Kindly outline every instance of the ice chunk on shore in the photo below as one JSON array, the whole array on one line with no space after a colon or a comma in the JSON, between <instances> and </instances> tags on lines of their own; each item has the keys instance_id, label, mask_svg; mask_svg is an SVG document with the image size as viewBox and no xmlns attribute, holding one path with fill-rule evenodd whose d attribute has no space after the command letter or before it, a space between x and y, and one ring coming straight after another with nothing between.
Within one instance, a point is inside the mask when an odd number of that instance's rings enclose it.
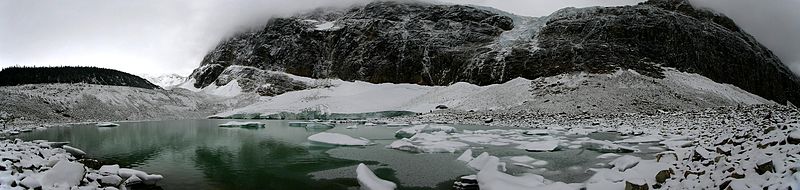
<instances>
[{"instance_id":1,"label":"ice chunk on shore","mask_svg":"<svg viewBox=\"0 0 800 190\"><path fill-rule=\"evenodd\" d=\"M546 141L528 142L521 143L517 148L535 152L547 152L556 150L558 147L560 142L557 140L550 140Z\"/></svg>"},{"instance_id":2,"label":"ice chunk on shore","mask_svg":"<svg viewBox=\"0 0 800 190\"><path fill-rule=\"evenodd\" d=\"M61 147L66 150L69 153L76 157L82 157L86 155L87 154L83 151L77 148L72 147L67 145L65 145Z\"/></svg>"},{"instance_id":3,"label":"ice chunk on shore","mask_svg":"<svg viewBox=\"0 0 800 190\"><path fill-rule=\"evenodd\" d=\"M535 174L525 174L521 176L514 176L498 171L497 169L500 164L498 157L489 157L484 165L478 173L477 178L480 189L485 190L523 190L536 189L537 187L545 185L543 177Z\"/></svg>"},{"instance_id":4,"label":"ice chunk on shore","mask_svg":"<svg viewBox=\"0 0 800 190\"><path fill-rule=\"evenodd\" d=\"M618 158L610 162L609 165L614 166L614 170L615 169L619 171L622 172L637 165L641 160L641 158L633 156L628 155L624 155L624 156Z\"/></svg>"},{"instance_id":5,"label":"ice chunk on shore","mask_svg":"<svg viewBox=\"0 0 800 190\"><path fill-rule=\"evenodd\" d=\"M233 121L229 121L229 122L222 124L219 125L219 127L234 127L253 128L263 128L265 125L263 123L259 122L245 122Z\"/></svg>"},{"instance_id":6,"label":"ice chunk on shore","mask_svg":"<svg viewBox=\"0 0 800 190\"><path fill-rule=\"evenodd\" d=\"M591 140L590 141L586 141L582 143L582 146L587 149L603 153L623 153L638 152L639 150L635 148L624 146L618 145L613 143L609 141Z\"/></svg>"},{"instance_id":7,"label":"ice chunk on shore","mask_svg":"<svg viewBox=\"0 0 800 190\"><path fill-rule=\"evenodd\" d=\"M419 125L415 126L401 129L395 132L395 137L398 138L410 138L417 134L418 133L428 133L439 132L452 133L456 132L456 128L449 126L440 126L422 125Z\"/></svg>"},{"instance_id":8,"label":"ice chunk on shore","mask_svg":"<svg viewBox=\"0 0 800 190\"><path fill-rule=\"evenodd\" d=\"M369 140L362 138L359 139L351 137L347 135L342 134L325 132L321 132L310 136L307 139L314 142L328 144L336 145L353 146L365 146L370 144Z\"/></svg>"},{"instance_id":9,"label":"ice chunk on shore","mask_svg":"<svg viewBox=\"0 0 800 190\"><path fill-rule=\"evenodd\" d=\"M109 122L100 122L95 125L98 127L116 127L120 125L115 123Z\"/></svg>"},{"instance_id":10,"label":"ice chunk on shore","mask_svg":"<svg viewBox=\"0 0 800 190\"><path fill-rule=\"evenodd\" d=\"M46 171L40 180L43 189L60 188L67 188L79 185L84 176L85 172L84 165L77 162L72 162L64 160L61 160L54 165L50 170Z\"/></svg>"},{"instance_id":11,"label":"ice chunk on shore","mask_svg":"<svg viewBox=\"0 0 800 190\"><path fill-rule=\"evenodd\" d=\"M390 181L384 180L377 177L367 166L360 162L356 169L357 179L360 186L362 190L392 190L396 188L396 184Z\"/></svg>"}]
</instances>

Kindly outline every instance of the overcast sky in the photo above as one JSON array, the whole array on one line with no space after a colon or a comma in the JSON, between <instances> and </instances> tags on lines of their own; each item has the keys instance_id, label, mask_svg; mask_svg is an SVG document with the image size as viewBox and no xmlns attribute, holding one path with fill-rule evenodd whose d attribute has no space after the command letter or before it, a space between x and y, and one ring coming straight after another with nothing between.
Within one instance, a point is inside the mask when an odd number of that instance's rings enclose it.
<instances>
[{"instance_id":1,"label":"overcast sky","mask_svg":"<svg viewBox=\"0 0 800 190\"><path fill-rule=\"evenodd\" d=\"M369 0L138 0L81 0L59 1L33 0L0 0L0 67L19 65L89 65L117 69L136 74L144 73L157 74L177 73L187 75L198 66L204 55L222 39L248 27L257 26L271 16L288 14L322 6L347 6ZM795 70L800 72L800 12L793 10L800 7L800 0L778 0L762 1L740 0L697 0L703 7L709 7L729 15L741 26L770 48ZM542 16L564 7L609 6L635 4L640 0L438 0L445 2L484 5L526 16Z\"/></svg>"}]
</instances>

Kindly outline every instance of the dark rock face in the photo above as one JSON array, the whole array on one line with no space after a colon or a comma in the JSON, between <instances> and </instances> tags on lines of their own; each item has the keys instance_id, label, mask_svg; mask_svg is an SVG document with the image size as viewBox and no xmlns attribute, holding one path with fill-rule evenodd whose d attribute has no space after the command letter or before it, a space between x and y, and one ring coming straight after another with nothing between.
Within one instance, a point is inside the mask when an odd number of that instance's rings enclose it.
<instances>
[{"instance_id":1,"label":"dark rock face","mask_svg":"<svg viewBox=\"0 0 800 190\"><path fill-rule=\"evenodd\" d=\"M203 59L203 65L218 64L224 66L235 64L251 66L267 70L278 70L297 75L318 78L335 77L347 80L361 80L378 83L387 82L398 82L428 84L445 84L459 80L460 67L470 63L470 56L489 50L482 47L494 41L503 31L513 28L512 19L487 11L465 6L449 6L385 1L372 3L362 7L340 12L331 12L322 17L320 12L301 18L279 18L270 20L263 30L243 34L225 42ZM330 15L342 15L336 19L334 28L318 30L314 28L321 23L303 20L330 17Z\"/></svg>"},{"instance_id":2,"label":"dark rock face","mask_svg":"<svg viewBox=\"0 0 800 190\"><path fill-rule=\"evenodd\" d=\"M592 8L566 8L546 17L536 18L511 17L506 14L465 6L454 6L384 1L344 10L318 10L298 17L272 19L260 30L242 34L222 43L204 59L202 66L226 67L233 65L244 65L266 70L274 70L315 78L335 77L345 80L359 80L377 83L387 82L444 85L461 81L484 85L504 82L520 76L531 79L573 72L608 73L618 69L632 69L642 74L656 78L662 77L662 67L673 67L682 71L698 73L718 82L732 84L750 92L780 103L788 101L800 102L800 80L785 67L776 56L739 28L729 18L704 10L695 9L684 0L652 0L635 6ZM193 75L197 82L196 87L206 86L218 76L217 69L197 69ZM520 18L536 22L520 22Z\"/></svg>"}]
</instances>

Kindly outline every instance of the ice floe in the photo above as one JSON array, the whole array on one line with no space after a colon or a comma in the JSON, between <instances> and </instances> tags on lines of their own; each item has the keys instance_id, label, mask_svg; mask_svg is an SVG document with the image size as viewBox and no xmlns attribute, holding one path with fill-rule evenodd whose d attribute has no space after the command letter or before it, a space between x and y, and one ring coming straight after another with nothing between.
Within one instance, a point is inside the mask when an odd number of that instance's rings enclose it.
<instances>
[{"instance_id":1,"label":"ice floe","mask_svg":"<svg viewBox=\"0 0 800 190\"><path fill-rule=\"evenodd\" d=\"M370 141L368 139L360 138L354 138L344 134L324 132L321 132L316 134L312 135L307 138L310 141L314 142L334 145L351 146L363 146L370 145Z\"/></svg>"}]
</instances>

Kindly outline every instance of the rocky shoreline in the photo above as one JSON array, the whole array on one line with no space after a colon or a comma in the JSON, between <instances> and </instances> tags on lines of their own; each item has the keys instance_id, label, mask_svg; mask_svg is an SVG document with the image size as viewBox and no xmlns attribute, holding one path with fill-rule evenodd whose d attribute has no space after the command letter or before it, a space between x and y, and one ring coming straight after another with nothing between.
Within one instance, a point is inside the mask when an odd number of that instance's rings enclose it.
<instances>
[{"instance_id":1,"label":"rocky shoreline","mask_svg":"<svg viewBox=\"0 0 800 190\"><path fill-rule=\"evenodd\" d=\"M101 165L95 160L84 158L85 153L77 148L67 146L68 142L50 142L42 140L26 141L16 139L0 141L0 181L0 189L103 189L107 190L124 189L154 185L164 177L156 174L149 174L134 169L122 168L118 165Z\"/></svg>"},{"instance_id":2,"label":"rocky shoreline","mask_svg":"<svg viewBox=\"0 0 800 190\"><path fill-rule=\"evenodd\" d=\"M654 160L646 160L634 156L624 155L603 166L586 169L594 175L584 183L570 184L542 180L541 186L529 186L543 188L570 187L584 187L590 189L643 189L654 188L679 189L800 189L800 119L800 114L796 108L771 105L756 105L754 106L722 107L688 111L671 112L661 111L651 114L630 113L622 114L595 115L583 114L578 115L525 113L440 111L427 114L387 119L383 122L396 123L426 123L453 123L528 128L555 132L564 131L568 133L572 131L593 132L617 132L626 137L623 141L608 142L610 146L636 145L642 143L657 143L664 147L664 151L656 154ZM481 171L477 176L481 189L491 188L493 183L481 183ZM518 177L507 175L508 181L522 180L522 176ZM461 157L472 157L471 153ZM492 156L483 156L487 159Z\"/></svg>"}]
</instances>

